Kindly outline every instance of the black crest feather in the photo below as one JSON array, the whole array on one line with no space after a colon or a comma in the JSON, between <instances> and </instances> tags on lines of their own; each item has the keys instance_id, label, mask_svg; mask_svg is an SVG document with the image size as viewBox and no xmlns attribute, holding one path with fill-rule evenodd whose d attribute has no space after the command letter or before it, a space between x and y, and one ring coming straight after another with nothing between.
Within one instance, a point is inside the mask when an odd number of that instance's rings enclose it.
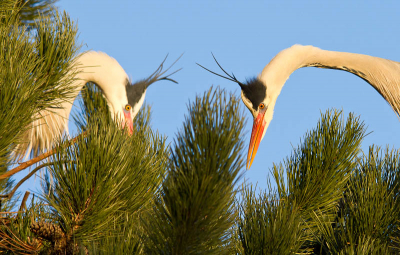
<instances>
[{"instance_id":1,"label":"black crest feather","mask_svg":"<svg viewBox=\"0 0 400 255\"><path fill-rule=\"evenodd\" d=\"M257 78L253 78L249 79L244 83L238 81L234 74L230 74L224 70L217 60L216 59L214 55L212 54L213 57L215 61L219 67L227 76L222 75L208 69L198 63L195 63L198 65L209 72L213 74L226 79L232 81L236 83L240 86L243 93L246 98L252 103L253 107L253 109L257 110L258 105L266 98L266 87L262 81L261 81Z\"/></svg>"},{"instance_id":2,"label":"black crest feather","mask_svg":"<svg viewBox=\"0 0 400 255\"><path fill-rule=\"evenodd\" d=\"M168 72L177 61L181 58L183 54L178 57L167 69L163 71L164 64L168 56L168 53L167 55L157 69L147 78L138 81L133 84L128 80L127 79L126 90L128 99L128 103L132 106L134 106L140 99L147 88L153 83L158 81L165 80L170 81L174 83L179 83L169 77L181 70L182 68L179 69L167 75L163 76L166 72Z\"/></svg>"}]
</instances>

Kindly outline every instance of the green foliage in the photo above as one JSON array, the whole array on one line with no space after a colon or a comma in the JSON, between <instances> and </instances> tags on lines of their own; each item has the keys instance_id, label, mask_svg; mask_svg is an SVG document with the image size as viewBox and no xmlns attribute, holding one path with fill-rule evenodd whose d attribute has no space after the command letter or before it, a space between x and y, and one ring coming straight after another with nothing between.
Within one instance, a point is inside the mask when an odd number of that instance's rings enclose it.
<instances>
[{"instance_id":1,"label":"green foliage","mask_svg":"<svg viewBox=\"0 0 400 255\"><path fill-rule=\"evenodd\" d=\"M333 254L359 254L360 249L367 251L363 254L397 254L399 251L399 223L400 201L398 196L400 188L400 152L387 149L382 153L379 148L371 146L368 155L359 159L359 164L351 175L340 209L338 216L333 225L320 221L319 226L324 234L326 248Z\"/></svg>"},{"instance_id":2,"label":"green foliage","mask_svg":"<svg viewBox=\"0 0 400 255\"><path fill-rule=\"evenodd\" d=\"M0 146L0 166L6 166L10 153L16 146L25 140L20 137L27 129L32 120L39 117L38 112L44 109L57 107L61 102L60 100L71 100L70 94L73 89L70 85L74 76L72 62L73 57L78 48L75 44L75 39L77 30L73 23L65 13L61 15L54 12L54 20L44 19L38 24L37 34L28 35L24 27L15 26L19 21L13 12L9 11L6 16L4 22L0 24L0 106L1 110L0 135L1 139Z\"/></svg>"},{"instance_id":3,"label":"green foliage","mask_svg":"<svg viewBox=\"0 0 400 255\"><path fill-rule=\"evenodd\" d=\"M343 214L344 217L348 217L346 227L352 234L355 237L364 235L374 239L377 239L385 243L390 243L392 234L398 236L397 223L398 217L400 210L400 199L397 199L400 189L400 178L399 151L394 152L387 150L383 158L379 156L379 150L371 146L368 157L364 157L360 165L351 177L345 197L348 208Z\"/></svg>"},{"instance_id":4,"label":"green foliage","mask_svg":"<svg viewBox=\"0 0 400 255\"><path fill-rule=\"evenodd\" d=\"M96 120L97 117L100 117L109 122L112 122L111 112L108 109L108 105L106 100L103 96L101 90L93 83L87 83L82 89L80 96L81 96L81 100L79 100L79 104L81 109L81 112L74 114L73 118L75 123L80 130L85 131L89 122Z\"/></svg>"},{"instance_id":5,"label":"green foliage","mask_svg":"<svg viewBox=\"0 0 400 255\"><path fill-rule=\"evenodd\" d=\"M171 161L166 178L162 186L161 196L156 200L153 212L143 218L145 231L143 238L146 253L157 254L230 254L229 234L236 218L234 200L236 193L235 186L239 178L239 171L243 166L243 160L242 156L243 142L241 137L244 121L239 109L239 100L231 94L228 98L225 91L218 89L211 89L188 106L189 114L185 119L182 130L178 133L172 150Z\"/></svg>"},{"instance_id":6,"label":"green foliage","mask_svg":"<svg viewBox=\"0 0 400 255\"><path fill-rule=\"evenodd\" d=\"M285 199L280 199L273 195L263 192L257 196L253 188L251 187L244 187L242 194L243 200L239 207L240 217L238 223L238 233L239 239L235 242L239 242L242 249L238 254L292 254L300 250L305 233L302 228L302 221L298 212L293 209Z\"/></svg>"},{"instance_id":7,"label":"green foliage","mask_svg":"<svg viewBox=\"0 0 400 255\"><path fill-rule=\"evenodd\" d=\"M54 5L58 0L2 0L0 3L0 13L4 11L12 11L18 17L18 21L17 26L24 26L28 29L32 28L37 27L37 21L44 18L51 17L53 13L54 9ZM0 21L3 21L4 16L0 15Z\"/></svg>"},{"instance_id":8,"label":"green foliage","mask_svg":"<svg viewBox=\"0 0 400 255\"><path fill-rule=\"evenodd\" d=\"M272 172L277 184L277 193L271 190L257 198L252 190L247 189L243 196L244 201L241 210L241 217L238 223L240 239L244 249L244 254L289 254L301 252L311 252L316 241L315 236L319 236L317 223L314 219L314 214L317 210L325 221L333 220L336 216L338 204L346 189L346 185L351 173L356 166L356 156L360 149L360 145L365 133L364 123L359 123L359 119L350 114L345 124L341 119L341 112L328 112L322 116L315 129L307 133L301 145L282 164L274 165Z\"/></svg>"},{"instance_id":9,"label":"green foliage","mask_svg":"<svg viewBox=\"0 0 400 255\"><path fill-rule=\"evenodd\" d=\"M345 122L340 111L329 111L322 116L315 129L307 132L303 140L283 162L272 166L272 174L276 183L276 190L268 181L268 189L257 195L252 185L243 185L242 196L235 200L243 166L243 136L244 118L239 108L240 100L220 89L211 89L188 104L188 113L171 149L165 143L165 138L150 128L150 107L144 107L134 119L135 131L131 136L111 117L107 102L95 84L87 84L81 94L81 110L74 118L80 132L85 132L71 146L66 139L59 141L57 151L48 162L38 167L48 166L43 185L44 190L40 201L32 199L28 209L2 215L0 223L0 252L7 254L268 254L398 254L400 249L400 227L399 223L400 201L400 151L371 147L367 155L361 155L360 145L365 133L364 124L351 113ZM61 14L52 9L53 0L5 0L0 3L0 174L5 172L13 161L12 152L22 152L24 135L31 122L40 117L39 111L55 109L65 100L71 100L72 84L75 74L73 59L78 48L75 44L77 29L66 13ZM0 194L8 193L14 184L7 179L0 182ZM10 210L14 204L10 201L1 201L0 210Z\"/></svg>"},{"instance_id":10,"label":"green foliage","mask_svg":"<svg viewBox=\"0 0 400 255\"><path fill-rule=\"evenodd\" d=\"M138 254L142 253L143 246L140 240L139 236L141 235L142 229L140 226L140 216L143 212L139 212L133 215L126 213L123 217L123 221L119 220L112 226L112 230L108 233L101 239L89 246L89 250L91 250L92 254L105 254L103 255L112 254Z\"/></svg>"},{"instance_id":11,"label":"green foliage","mask_svg":"<svg viewBox=\"0 0 400 255\"><path fill-rule=\"evenodd\" d=\"M103 110L98 112L92 111L83 115L81 122L87 121L87 125L83 128L88 131L85 138L81 137L75 144L65 149L61 147L52 159L53 164L49 169L50 173L47 177L45 185L45 200L53 208L53 212L66 235L67 243L79 243L88 244L103 238L108 233L121 230L114 225L124 224L125 218L122 217L127 213L127 218L132 217L149 202L161 183L163 174L168 158L164 139L151 131L148 127L142 126L131 137L110 119L110 115L103 115ZM100 93L93 88L88 87L84 94L86 109L90 109L90 100L95 98L94 103L104 100ZM119 234L115 232L111 235Z\"/></svg>"},{"instance_id":12,"label":"green foliage","mask_svg":"<svg viewBox=\"0 0 400 255\"><path fill-rule=\"evenodd\" d=\"M29 28L37 28L37 21L41 19L51 17L54 10L54 4L59 0L16 0L16 6L20 8L19 14L21 23Z\"/></svg>"},{"instance_id":13,"label":"green foliage","mask_svg":"<svg viewBox=\"0 0 400 255\"><path fill-rule=\"evenodd\" d=\"M44 250L49 246L49 243L43 240L38 240L34 234L30 230L30 225L36 221L40 222L45 219L50 220L51 216L47 208L43 203L32 197L30 205L26 211L17 213L10 217L3 218L0 222L0 252L7 254L38 254L39 251Z\"/></svg>"},{"instance_id":14,"label":"green foliage","mask_svg":"<svg viewBox=\"0 0 400 255\"><path fill-rule=\"evenodd\" d=\"M397 254L399 247L399 201L400 151L384 151L371 147L368 155L360 158L360 144L365 134L364 124L350 114L346 121L342 119L341 112L329 111L322 116L315 129L307 133L302 142L283 163L273 166L272 173L277 183L275 190L269 182L268 190L257 194L252 186L244 186L241 199L235 203L237 184L243 164L243 143L241 134L244 121L239 109L239 100L220 89L211 89L188 106L189 112L169 154L164 139L153 133L149 126L149 109L141 110L135 120L136 132L131 136L111 119L106 101L99 90L92 84L87 84L82 93L82 112L74 117L81 131L86 131L87 135L78 139L77 143L69 147L61 146L50 162L49 173L44 184L44 202L49 205L41 210L32 210L14 218L0 229L0 236L9 241L2 247L17 252L25 248L33 252L52 253L129 254Z\"/></svg>"},{"instance_id":15,"label":"green foliage","mask_svg":"<svg viewBox=\"0 0 400 255\"><path fill-rule=\"evenodd\" d=\"M40 118L38 112L44 109L57 106L61 99L66 100L70 99L69 95L72 89L70 85L73 73L72 59L78 48L75 44L77 30L73 23L65 13L62 15L57 12L52 13L54 19L44 18L37 24L38 30L34 33L27 33L26 26L20 26L21 18L19 14L20 9L15 1L2 1L0 7L0 55L0 160L0 174L4 173L8 168L14 156L12 151L23 154L26 147L20 145L27 140L23 136L28 129L31 122L36 118ZM6 179L0 182L0 193L7 193L13 184ZM7 210L9 204L2 201L1 209Z\"/></svg>"},{"instance_id":16,"label":"green foliage","mask_svg":"<svg viewBox=\"0 0 400 255\"><path fill-rule=\"evenodd\" d=\"M273 173L276 181L280 199L284 198L289 201L305 214L313 211L317 209L322 209L326 212L334 210L335 206L334 201L338 201L341 198L350 173L356 165L355 158L360 151L361 142L365 134L365 129L364 124L359 122L359 118L355 118L351 113L345 124L341 119L341 112L329 111L322 116L315 129L307 133L301 145L284 162L284 168L282 164L273 167ZM287 188L283 180L283 167L286 171L287 179Z\"/></svg>"}]
</instances>

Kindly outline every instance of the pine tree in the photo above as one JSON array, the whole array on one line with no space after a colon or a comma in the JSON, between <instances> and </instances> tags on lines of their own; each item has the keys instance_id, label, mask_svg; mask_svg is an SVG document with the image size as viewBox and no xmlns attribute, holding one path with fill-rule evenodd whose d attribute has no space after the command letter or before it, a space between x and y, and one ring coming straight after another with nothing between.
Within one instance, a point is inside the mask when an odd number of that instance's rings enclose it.
<instances>
[{"instance_id":1,"label":"pine tree","mask_svg":"<svg viewBox=\"0 0 400 255\"><path fill-rule=\"evenodd\" d=\"M250 185L244 187L242 202L239 205L238 238L234 239L237 244L239 254L397 254L399 250L399 196L400 155L399 151L388 150L382 155L379 148L372 146L367 156L361 154L360 145L366 131L363 123L351 114L345 123L341 120L341 112L327 111L314 130L306 134L304 140L283 163L273 166L272 171L277 187L275 191L269 183L269 189L257 195L254 188Z\"/></svg>"},{"instance_id":2,"label":"pine tree","mask_svg":"<svg viewBox=\"0 0 400 255\"><path fill-rule=\"evenodd\" d=\"M0 252L7 254L398 254L400 247L400 227L399 222L400 200L400 150L379 149L373 144L365 155L361 150L361 143L366 134L365 124L351 113L345 121L342 113L334 110L325 112L313 130L307 132L297 148L285 159L271 168L272 180L268 180L268 190L258 192L252 184L239 184L243 167L243 128L245 123L239 99L219 88L211 88L188 104L187 115L172 144L166 144L166 138L150 127L151 108L145 105L134 120L135 132L131 135L112 119L106 102L97 86L89 83L83 88L80 99L81 109L73 118L80 134L72 142L63 136L55 146L56 152L45 162L39 163L23 181L40 169L45 171L42 194L33 196L25 195L20 206L16 203L18 185L9 177L0 181L1 210L0 229ZM79 48L76 43L77 28L66 13L61 14L52 8L53 0L7 0L0 3L0 152L0 175L10 169L14 158L12 153L23 141L22 135L40 110L50 107L56 107L60 100L69 100L74 67L72 61Z\"/></svg>"},{"instance_id":3,"label":"pine tree","mask_svg":"<svg viewBox=\"0 0 400 255\"><path fill-rule=\"evenodd\" d=\"M0 174L5 173L13 161L12 152L24 141L22 136L33 119L38 117L38 112L49 107L56 107L61 100L70 100L69 95L72 89L70 85L73 76L69 74L72 69L72 59L78 49L75 42L77 29L66 13L60 14L56 10L39 15L37 10L50 8L49 1L33 1L26 3L19 1L6 0L1 2L0 9L0 94ZM0 243L0 247L13 252L26 252L35 251L40 244L39 242L32 240L33 235L28 229L29 222L39 211L40 203L37 209L31 208L26 213L31 213L31 217L25 217L20 214L15 217L6 217L2 220L0 234L3 238ZM14 197L9 195L10 190L13 185L13 181L7 178L0 181L0 191L4 199L1 202L1 211L9 211L13 205ZM23 24L36 24L28 27Z\"/></svg>"},{"instance_id":4,"label":"pine tree","mask_svg":"<svg viewBox=\"0 0 400 255\"><path fill-rule=\"evenodd\" d=\"M231 254L230 231L236 219L237 215L234 205L234 201L236 193L236 184L240 177L240 171L243 167L243 141L241 137L244 121L239 109L239 100L231 94L228 98L226 92L217 88L216 90L210 89L202 97L198 96L195 101L188 106L189 115L185 119L183 127L178 134L171 152L171 159L159 197L155 198L153 210L143 217L144 231L142 238L145 246L144 250L148 254Z\"/></svg>"},{"instance_id":5,"label":"pine tree","mask_svg":"<svg viewBox=\"0 0 400 255\"><path fill-rule=\"evenodd\" d=\"M359 157L357 166L351 174L336 218L333 224L328 224L317 217L317 222L322 234L320 240L323 245L323 248L333 254L398 254L400 250L399 243L399 222L400 202L399 198L400 184L399 178L400 172L400 151L387 149L384 151L377 147L371 146L367 155Z\"/></svg>"},{"instance_id":6,"label":"pine tree","mask_svg":"<svg viewBox=\"0 0 400 255\"><path fill-rule=\"evenodd\" d=\"M189 112L190 117L184 125L184 132L178 136L174 150L168 150L163 137L152 131L149 125L150 113L147 107L135 118L136 132L131 136L112 120L103 97L98 89L88 83L82 94L82 112L74 117L80 132L86 134L77 137L72 144L63 138L56 145L56 153L45 163L40 164L33 170L46 169L42 196L32 198L28 209L20 208L17 215L5 217L0 229L0 249L12 253L43 253L47 254L102 253L118 252L122 254L157 250L160 244L152 242L160 235L159 229L151 227L154 217L175 234L170 252L177 254L199 248L211 254L215 251L224 252L229 245L229 233L236 217L234 206L235 184L239 179L239 171L242 166L241 152L243 144L239 134L243 126L243 118L238 115L239 100L219 90L209 91L203 98L198 97ZM2 7L4 21L2 39L3 61L2 90L3 116L8 118L0 127L2 134L1 145L4 173L12 162L12 151L23 141L20 137L30 122L40 110L57 105L57 100L66 98L70 90L69 81L73 78L65 75L72 69L71 61L77 49L75 42L76 28L66 14L61 15L54 10L51 17L38 16L39 20L34 23L27 21L19 1L9 1L9 5ZM159 210L170 207L174 208L180 218L190 210L196 213L182 221L178 218L171 224ZM190 244L185 247L185 236L179 233L181 224L187 224L187 234L192 226L197 228L189 238ZM25 121L17 125L12 121L24 107L28 109L21 118ZM184 194L177 187L185 188L185 177L192 182ZM186 200L187 205L183 207L173 203L175 199ZM3 190L4 197L12 197L14 193ZM14 49L9 49L8 45L19 45ZM177 240L181 246L172 247ZM11 68L19 68L17 72L12 72ZM193 201L192 192L197 193ZM12 31L16 36L9 36Z\"/></svg>"}]
</instances>

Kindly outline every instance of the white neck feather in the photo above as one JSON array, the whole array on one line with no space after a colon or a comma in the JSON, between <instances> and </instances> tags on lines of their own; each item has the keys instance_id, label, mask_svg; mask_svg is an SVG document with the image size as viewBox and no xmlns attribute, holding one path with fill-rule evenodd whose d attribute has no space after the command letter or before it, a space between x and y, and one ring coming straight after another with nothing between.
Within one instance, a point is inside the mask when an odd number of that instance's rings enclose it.
<instances>
[{"instance_id":1,"label":"white neck feather","mask_svg":"<svg viewBox=\"0 0 400 255\"><path fill-rule=\"evenodd\" d=\"M128 76L124 70L115 59L110 57L104 53L91 51L80 55L76 60L78 66L81 70L76 77L77 79L76 84L77 86L76 95L78 95L84 85L88 82L92 82L99 86L107 100L111 111L115 113L122 109L114 109L128 103L127 100L125 87ZM111 102L120 102L121 104L117 106L111 104Z\"/></svg>"},{"instance_id":2,"label":"white neck feather","mask_svg":"<svg viewBox=\"0 0 400 255\"><path fill-rule=\"evenodd\" d=\"M310 46L295 45L278 53L263 70L258 78L265 83L267 87L267 95L272 101L276 100L282 88L292 72L300 68L309 66L323 68L336 69L346 71L354 74L365 80L377 90L393 108L398 116L400 113L400 63L394 61L366 55L352 53L329 51Z\"/></svg>"}]
</instances>

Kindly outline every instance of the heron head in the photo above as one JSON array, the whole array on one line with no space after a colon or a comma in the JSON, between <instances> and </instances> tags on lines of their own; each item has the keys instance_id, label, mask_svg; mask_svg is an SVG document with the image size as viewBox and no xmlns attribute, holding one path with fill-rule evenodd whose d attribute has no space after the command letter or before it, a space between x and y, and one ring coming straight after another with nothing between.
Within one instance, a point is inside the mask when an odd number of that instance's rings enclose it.
<instances>
[{"instance_id":1,"label":"heron head","mask_svg":"<svg viewBox=\"0 0 400 255\"><path fill-rule=\"evenodd\" d=\"M125 89L119 93L121 94L117 96L114 92L114 98L108 100L110 109L113 109L113 116L114 120L118 119L122 122L122 127L126 128L130 135L132 135L134 130L133 124L133 120L138 113L140 109L144 102L146 91L147 85L142 81L137 82L133 84L127 79L125 83Z\"/></svg>"},{"instance_id":2,"label":"heron head","mask_svg":"<svg viewBox=\"0 0 400 255\"><path fill-rule=\"evenodd\" d=\"M257 152L259 145L261 141L264 137L269 124L272 119L275 102L274 100L267 96L267 88L265 84L257 78L254 78L249 80L244 83L239 84L241 87L241 93L242 101L252 114L254 119L247 159L246 167L248 170L251 166Z\"/></svg>"},{"instance_id":3,"label":"heron head","mask_svg":"<svg viewBox=\"0 0 400 255\"><path fill-rule=\"evenodd\" d=\"M111 114L112 118L117 122L121 123L123 128L127 128L128 133L131 135L133 134L133 119L135 115L134 111L134 107L132 106L132 102L129 101L125 90L119 90L119 95L115 92L111 95L108 94L106 98Z\"/></svg>"},{"instance_id":4,"label":"heron head","mask_svg":"<svg viewBox=\"0 0 400 255\"><path fill-rule=\"evenodd\" d=\"M122 123L123 127L127 127L129 133L133 134L133 120L143 104L147 88L154 82L162 80L168 80L177 83L169 77L180 70L179 69L169 74L166 74L181 57L177 58L165 71L163 68L168 55L164 59L155 71L147 78L134 83L129 80L128 76L124 70L115 59L104 53L98 52L88 52L80 55L77 61L78 65L85 67L77 75L77 79L85 82L92 82L98 85L107 101L108 107L111 113L113 120L117 122Z\"/></svg>"},{"instance_id":5,"label":"heron head","mask_svg":"<svg viewBox=\"0 0 400 255\"><path fill-rule=\"evenodd\" d=\"M267 96L267 86L258 78L254 78L250 79L243 83L237 80L234 74L230 74L225 71L213 55L215 61L220 68L226 75L226 76L219 74L208 69L197 63L201 67L206 70L216 75L234 82L238 84L241 88L241 94L242 100L246 106L253 115L254 119L250 143L248 152L246 168L248 169L250 168L258 149L259 145L265 134L269 124L272 119L273 113L273 109L276 101Z\"/></svg>"},{"instance_id":6,"label":"heron head","mask_svg":"<svg viewBox=\"0 0 400 255\"><path fill-rule=\"evenodd\" d=\"M123 116L124 116L123 120L123 124L124 128L126 126L130 135L134 134L133 133L133 119L135 115L134 113L133 115L133 110L132 106L128 103L129 104L125 104L123 111Z\"/></svg>"},{"instance_id":7,"label":"heron head","mask_svg":"<svg viewBox=\"0 0 400 255\"><path fill-rule=\"evenodd\" d=\"M127 79L125 88L126 92L127 102L124 109L124 115L126 123L128 123L130 129L131 125L133 130L133 119L138 113L140 109L144 102L146 91L149 86L155 82L163 80L172 81L170 82L178 83L169 77L177 72L182 69L179 69L166 75L165 74L182 56L178 57L166 70L163 70L164 64L168 56L167 55L157 69L147 78L138 81L133 84Z\"/></svg>"},{"instance_id":8,"label":"heron head","mask_svg":"<svg viewBox=\"0 0 400 255\"><path fill-rule=\"evenodd\" d=\"M129 82L127 83L126 88L128 103L131 107L131 116L130 116L132 120L136 116L144 102L145 97L146 93L146 90L149 85L142 81L139 81L132 84Z\"/></svg>"}]
</instances>

